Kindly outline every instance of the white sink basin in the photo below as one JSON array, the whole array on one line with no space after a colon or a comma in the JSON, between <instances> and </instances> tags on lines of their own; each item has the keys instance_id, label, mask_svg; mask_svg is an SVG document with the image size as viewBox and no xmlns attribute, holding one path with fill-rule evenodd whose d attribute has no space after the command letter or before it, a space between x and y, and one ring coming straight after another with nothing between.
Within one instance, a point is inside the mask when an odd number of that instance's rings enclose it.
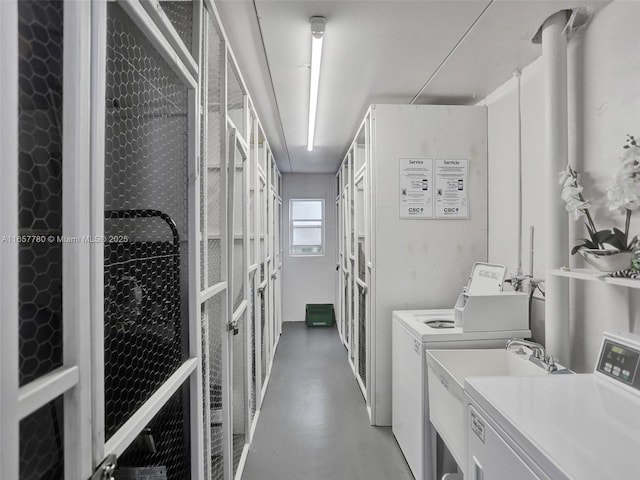
<instances>
[{"instance_id":1,"label":"white sink basin","mask_svg":"<svg viewBox=\"0 0 640 480\"><path fill-rule=\"evenodd\" d=\"M545 370L528 360L530 352L520 354L502 349L462 350L427 350L429 414L432 423L453 455L463 473L466 473L466 400L464 396L464 378L483 376L527 376L548 375Z\"/></svg>"},{"instance_id":2,"label":"white sink basin","mask_svg":"<svg viewBox=\"0 0 640 480\"><path fill-rule=\"evenodd\" d=\"M429 361L436 362L444 370L463 388L465 378L475 376L520 376L547 375L546 371L528 360L529 352L519 354L503 349L481 349L476 350L429 350Z\"/></svg>"}]
</instances>

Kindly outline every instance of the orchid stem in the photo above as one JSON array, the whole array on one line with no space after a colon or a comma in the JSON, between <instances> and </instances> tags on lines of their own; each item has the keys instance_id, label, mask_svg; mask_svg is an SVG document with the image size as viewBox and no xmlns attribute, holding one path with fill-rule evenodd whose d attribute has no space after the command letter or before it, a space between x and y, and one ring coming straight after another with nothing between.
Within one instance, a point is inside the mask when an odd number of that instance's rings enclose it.
<instances>
[{"instance_id":1,"label":"orchid stem","mask_svg":"<svg viewBox=\"0 0 640 480\"><path fill-rule=\"evenodd\" d=\"M584 213L587 220L587 226L591 231L594 235L597 231L593 220L590 214L589 209L583 209ZM583 202L585 202L584 196L580 192L579 196L579 200ZM598 241L598 246L599 248L603 248L603 244L599 242ZM628 216L628 221L630 217Z\"/></svg>"},{"instance_id":2,"label":"orchid stem","mask_svg":"<svg viewBox=\"0 0 640 480\"><path fill-rule=\"evenodd\" d=\"M624 235L625 247L629 246L628 245L628 237L632 212L631 210L627 208L626 211L626 215L625 228Z\"/></svg>"}]
</instances>

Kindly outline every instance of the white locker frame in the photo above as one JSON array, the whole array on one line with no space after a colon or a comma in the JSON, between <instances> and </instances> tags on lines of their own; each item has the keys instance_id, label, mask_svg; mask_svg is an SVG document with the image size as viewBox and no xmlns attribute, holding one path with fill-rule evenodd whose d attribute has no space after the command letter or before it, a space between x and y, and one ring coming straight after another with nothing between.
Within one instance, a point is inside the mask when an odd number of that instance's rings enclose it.
<instances>
[{"instance_id":1,"label":"white locker frame","mask_svg":"<svg viewBox=\"0 0 640 480\"><path fill-rule=\"evenodd\" d=\"M243 278L243 298L237 308L233 310L234 263L234 253L236 234L234 228L236 173L236 163L238 154L242 156L243 186L243 193L248 193L248 175L245 174L249 158L249 150L248 145L227 117L227 123L229 127L229 139L228 184L229 188L228 197L227 229L228 233L227 243L229 247L228 263L229 293L228 297L229 313L227 324L227 333L225 337L227 365L229 382L222 398L227 397L227 403L228 407L224 415L229 427L224 431L228 433L225 443L229 443L230 451L229 461L225 461L225 471L228 466L233 477L233 446L232 442L234 409L233 398L234 394L233 385L233 337L237 334L232 332L240 322L244 323L245 368L247 363L247 336L248 284L249 272L247 267L248 261L248 240L247 217L248 213L247 196L243 198L245 204L241 212L243 247L243 263L245 267L242 272ZM241 476L248 449L248 439L250 430L249 411L249 389L246 367L243 374L244 401L245 409L243 413L245 437L245 442L235 477L238 480Z\"/></svg>"},{"instance_id":2,"label":"white locker frame","mask_svg":"<svg viewBox=\"0 0 640 480\"><path fill-rule=\"evenodd\" d=\"M219 237L221 246L220 268L221 280L217 283L199 292L200 313L207 301L218 295L222 297L221 306L221 318L226 320L228 316L228 262L224 261L228 256L227 233L228 219L228 204L227 145L225 140L226 130L221 128L219 141L220 149L219 153L220 163L218 167L212 167L220 169L220 203L219 207L220 225ZM211 24L217 29L221 37L219 48L222 60L226 51L226 43L220 29L217 17L208 8L203 10L203 32L206 39ZM202 445L205 453L204 459L211 459L210 408L206 408L204 412L204 429L206 434L203 439L208 442ZM222 373L222 383L226 385L229 377L228 354L228 341L221 341ZM232 460L231 442L223 440L223 451L224 476L227 480L230 476L227 466ZM204 371L205 384L203 390L205 405L209 406L211 402L210 395L210 367L208 361ZM205 315L202 320L204 333L204 343L206 351L209 352L209 318ZM224 414L228 409L228 399L223 397L223 432L229 432L230 419ZM221 109L226 112L226 84L223 80L220 91L220 99ZM200 82L205 84L208 71L203 68L208 66L207 60L203 60ZM205 242L205 252L208 247L209 234L208 225L204 228ZM205 186L210 167L205 162L204 171L200 173L205 177ZM206 88L203 90L205 109L208 104L208 92ZM203 130L207 133L208 112L205 112ZM226 64L223 60L221 65L222 71L222 78L226 78L225 68ZM204 263L204 276L208 279L208 262ZM206 144L209 138L205 135L204 141L205 145L204 152L208 151ZM206 56L207 48L202 41L202 51ZM206 207L207 189L203 193ZM225 121L226 113L221 116L221 122ZM206 460L209 469L211 460Z\"/></svg>"},{"instance_id":3,"label":"white locker frame","mask_svg":"<svg viewBox=\"0 0 640 480\"><path fill-rule=\"evenodd\" d=\"M342 169L339 168L336 175L337 180L336 185L337 190L336 195L336 247L337 251L336 262L336 281L337 287L336 302L336 318L340 340L344 346L344 335L343 318L344 318L341 298L343 290L342 279L343 274L342 263L342 217L341 213L342 205Z\"/></svg>"},{"instance_id":4,"label":"white locker frame","mask_svg":"<svg viewBox=\"0 0 640 480\"><path fill-rule=\"evenodd\" d=\"M19 443L15 439L19 438L20 405L18 340L19 336L18 323L4 319L17 319L19 315L18 302L18 284L16 280L19 272L18 255L18 245L5 242L0 242L0 262L3 272L0 276L0 302L3 318L0 322L0 339L3 339L0 351L0 445L0 478L19 478ZM0 76L0 91L4 92L0 100L0 124L3 136L0 145L0 155L3 160L0 164L0 224L3 229L3 235L18 236L18 163L17 158L19 129L17 120L18 114L18 11L17 0L12 2L0 2L0 11L3 22L3 27L0 32L0 60L3 66L3 72ZM74 378L73 385L78 382Z\"/></svg>"},{"instance_id":5,"label":"white locker frame","mask_svg":"<svg viewBox=\"0 0 640 480\"><path fill-rule=\"evenodd\" d=\"M199 341L198 315L194 311L194 295L190 297L189 338L190 357L132 418L105 445L102 413L104 409L103 316L103 246L97 243L92 244L65 242L63 246L63 273L65 285L63 296L63 366L18 389L18 322L2 322L2 339L0 381L2 407L0 415L0 477L19 478L19 421L64 393L64 461L66 478L88 478L106 453L121 453L170 397L189 378L192 397L192 407L198 402L201 387L198 373ZM63 147L65 167L63 171L63 235L74 237L102 235L104 227L104 108L106 49L106 2L66 2L64 10L64 38L63 91L75 93L63 96ZM8 235L18 235L17 155L17 54L18 24L17 1L2 3L3 30L0 56L7 68L1 78L6 103L0 116L4 129L3 158L16 160L2 162L2 206L0 220ZM193 75L185 75L182 63L177 61L165 37L136 0L119 3L189 88L189 128L193 129L197 116L197 82ZM1 250L3 269L1 299L4 313L11 318L17 318L18 278L18 243L4 243ZM192 180L189 185L189 232L193 233L197 227L197 209L193 209L197 196L197 153L193 147L198 141L197 135L191 135L189 145L189 167ZM193 478L201 478L202 453L199 447L202 430L201 408L191 409L191 432L193 444L191 466ZM197 246L190 240L189 274L192 285L197 290L198 271L194 267L198 258ZM170 33L173 28L170 24L165 26Z\"/></svg>"},{"instance_id":6,"label":"white locker frame","mask_svg":"<svg viewBox=\"0 0 640 480\"><path fill-rule=\"evenodd\" d=\"M94 421L99 420L95 428L98 432L94 437L94 463L98 464L110 454L121 455L136 437L174 394L189 380L190 394L191 474L193 479L202 478L204 452L203 447L203 414L200 404L203 392L202 385L200 309L199 232L199 150L200 146L199 129L200 102L198 69L175 29L162 10L157 0L150 0L149 4L133 0L129 1L121 0L119 4L188 88L188 128L190 132L188 144L188 204L189 280L189 357L177 370L123 426L105 443L104 434L103 415L95 411ZM93 322L95 329L93 335L95 356L103 356L103 322ZM94 380L94 397L100 403L104 397L104 375L99 374ZM202 3L198 0L194 12L194 37L200 37ZM104 190L102 185L102 196L94 196L94 216L104 211ZM104 149L101 154L96 150L94 160L99 171L104 171ZM96 86L94 101L103 103L104 93ZM95 24L106 22L106 7L95 15L104 15L104 19L95 17ZM102 273L103 261L94 256L94 265ZM100 62L106 62L106 57L95 59L96 72L105 70L99 70ZM196 57L200 58L199 40L195 49ZM192 61L185 64L185 50ZM98 270L94 270L93 279L97 283ZM93 297L97 298L102 293L95 291ZM148 12L158 12L152 17ZM178 53L175 48L176 44L180 46Z\"/></svg>"},{"instance_id":7,"label":"white locker frame","mask_svg":"<svg viewBox=\"0 0 640 480\"><path fill-rule=\"evenodd\" d=\"M268 189L266 173L258 161L258 192L260 200L259 205L260 206L258 218L259 244L259 259L260 272L264 271L264 280L259 281L259 285L257 291L259 300L260 295L264 296L265 306L265 317L268 317L267 310L268 263L267 260L268 250L267 227L267 213ZM257 324L260 330L260 340L264 334L265 340L257 343L259 346L259 358L255 361L259 362L260 368L257 374L259 400L257 408L258 412L266 391L266 386L268 382L268 353L269 331L267 318L264 319L265 331L262 333L262 309L258 308L258 317ZM261 151L266 166L269 153L266 144ZM262 350L263 342L265 347L265 365L262 365ZM267 369L267 373L263 382L262 375L263 369ZM263 131L259 126L259 132Z\"/></svg>"},{"instance_id":8,"label":"white locker frame","mask_svg":"<svg viewBox=\"0 0 640 480\"><path fill-rule=\"evenodd\" d=\"M64 454L65 476L75 478L91 471L91 397L90 328L86 319L90 317L89 286L90 270L88 245L79 243L64 243L63 248L63 271L65 286L63 297L63 365L20 388L18 380L18 321L2 321L0 327L2 346L0 352L0 478L19 478L19 424L21 420L59 396L64 394ZM63 90L79 93L63 96L63 123L72 127L64 128L62 141L65 164L63 171L63 236L90 235L89 185L91 168L86 160L90 155L90 127L85 120L90 114L90 69L86 68L90 60L90 51L85 46L91 42L91 5L82 3L72 4L66 3L64 11L64 35ZM18 4L16 0L0 4L3 22L0 50L0 59L5 67L0 82L4 94L0 122L3 132L0 186L1 194L0 223L9 239L18 237L18 156ZM3 315L11 319L18 319L18 242L10 240L1 244L0 252L3 268L0 297ZM64 260L70 258L85 260L81 262ZM77 208L79 200L83 208Z\"/></svg>"}]
</instances>

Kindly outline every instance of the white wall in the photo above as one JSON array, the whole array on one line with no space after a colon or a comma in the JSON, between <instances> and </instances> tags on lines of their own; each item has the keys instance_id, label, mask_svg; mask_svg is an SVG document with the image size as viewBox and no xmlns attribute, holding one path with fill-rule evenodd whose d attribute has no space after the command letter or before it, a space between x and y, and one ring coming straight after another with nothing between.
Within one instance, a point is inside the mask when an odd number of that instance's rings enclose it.
<instances>
[{"instance_id":1,"label":"white wall","mask_svg":"<svg viewBox=\"0 0 640 480\"><path fill-rule=\"evenodd\" d=\"M604 204L607 185L617 166L626 134L640 135L640 30L637 26L640 15L640 2L615 1L595 15L587 29L571 41L569 47L569 160L583 175L586 196L595 204L596 223L599 228L623 226L623 216L609 213ZM489 261L506 264L512 271L516 268L517 204L517 81L512 79L485 99L489 109ZM585 372L593 369L602 331L609 330L640 332L640 292L589 282L571 281L571 306L572 366L576 371ZM544 199L540 197L543 175L545 134L544 126L542 66L539 60L523 70L521 90L523 174L523 268L528 274L529 226L535 225L535 252L534 275L539 278L544 277L543 211ZM534 338L544 341L543 300L537 300L532 321ZM571 244L586 233L582 223L570 220ZM631 234L640 233L640 212L632 221ZM583 266L580 259L572 256L572 266Z\"/></svg>"},{"instance_id":2,"label":"white wall","mask_svg":"<svg viewBox=\"0 0 640 480\"><path fill-rule=\"evenodd\" d=\"M283 192L282 234L283 256L282 285L283 292L282 297L283 321L305 321L305 305L309 303L334 303L336 292L335 284L336 250L335 191L335 174L284 174L282 178ZM294 257L289 255L289 199L324 199L325 213L325 256Z\"/></svg>"}]
</instances>

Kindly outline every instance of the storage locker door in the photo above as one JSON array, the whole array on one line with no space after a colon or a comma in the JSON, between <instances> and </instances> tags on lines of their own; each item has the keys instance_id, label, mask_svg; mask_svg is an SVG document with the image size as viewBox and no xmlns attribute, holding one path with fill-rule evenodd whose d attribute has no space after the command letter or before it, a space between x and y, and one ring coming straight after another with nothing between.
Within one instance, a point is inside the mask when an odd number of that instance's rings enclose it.
<instances>
[{"instance_id":1,"label":"storage locker door","mask_svg":"<svg viewBox=\"0 0 640 480\"><path fill-rule=\"evenodd\" d=\"M367 348L368 288L366 269L366 194L366 169L361 171L355 183L354 192L355 214L355 246L356 250L355 261L356 269L355 282L357 286L354 292L357 296L355 321L356 325L357 351L357 372L365 398L368 402L366 390L367 380Z\"/></svg>"},{"instance_id":2,"label":"storage locker door","mask_svg":"<svg viewBox=\"0 0 640 480\"><path fill-rule=\"evenodd\" d=\"M89 277L90 235L89 207L90 158L90 75L88 51L77 46L91 41L91 30L79 25L91 23L91 5L56 1L8 1L0 3L2 30L0 34L0 58L3 68L0 84L3 97L0 118L2 129L0 172L0 262L2 266L0 308L0 477L9 479L74 478L91 474L90 394L91 390Z\"/></svg>"},{"instance_id":3,"label":"storage locker door","mask_svg":"<svg viewBox=\"0 0 640 480\"><path fill-rule=\"evenodd\" d=\"M218 480L231 478L231 460L230 421L226 414L229 408L228 358L229 334L228 327L228 274L227 193L228 189L226 133L224 111L224 83L225 45L212 15L205 9L203 21L202 41L201 112L202 116L200 169L201 173L201 261L202 281L200 298L203 341L204 465L205 479Z\"/></svg>"},{"instance_id":4,"label":"storage locker door","mask_svg":"<svg viewBox=\"0 0 640 480\"><path fill-rule=\"evenodd\" d=\"M247 215L246 200L248 196L248 186L246 172L247 168L248 148L237 129L231 127L229 145L229 172L231 181L229 195L231 202L229 209L229 245L231 250L229 256L229 275L231 313L229 327L229 353L231 402L229 412L231 419L233 474L235 476L248 440L249 425L247 419L248 403L246 370L247 352L246 336L248 309L247 295L248 291L247 246Z\"/></svg>"},{"instance_id":5,"label":"storage locker door","mask_svg":"<svg viewBox=\"0 0 640 480\"><path fill-rule=\"evenodd\" d=\"M202 478L202 453L201 365L198 359L201 346L200 308L198 304L199 283L210 280L199 275L197 233L200 220L196 215L199 188L197 161L199 149L197 75L199 28L192 9L161 1L166 10L131 1L106 4L106 59L104 89L104 196L103 292L104 306L103 350L94 352L94 358L104 366L95 398L97 430L104 435L103 455L117 455L118 469L122 475L165 472L168 479Z\"/></svg>"},{"instance_id":6,"label":"storage locker door","mask_svg":"<svg viewBox=\"0 0 640 480\"><path fill-rule=\"evenodd\" d=\"M266 307L267 303L268 271L267 251L268 247L267 216L268 190L265 171L260 169L259 182L259 198L260 214L259 227L260 237L259 296L257 308L260 328L260 336L259 340L260 348L260 393L261 399L264 392L262 386L265 382L267 371L269 366L268 359L268 338L269 333L268 328L267 311ZM263 159L266 164L267 149L263 147L259 155L262 166Z\"/></svg>"}]
</instances>

